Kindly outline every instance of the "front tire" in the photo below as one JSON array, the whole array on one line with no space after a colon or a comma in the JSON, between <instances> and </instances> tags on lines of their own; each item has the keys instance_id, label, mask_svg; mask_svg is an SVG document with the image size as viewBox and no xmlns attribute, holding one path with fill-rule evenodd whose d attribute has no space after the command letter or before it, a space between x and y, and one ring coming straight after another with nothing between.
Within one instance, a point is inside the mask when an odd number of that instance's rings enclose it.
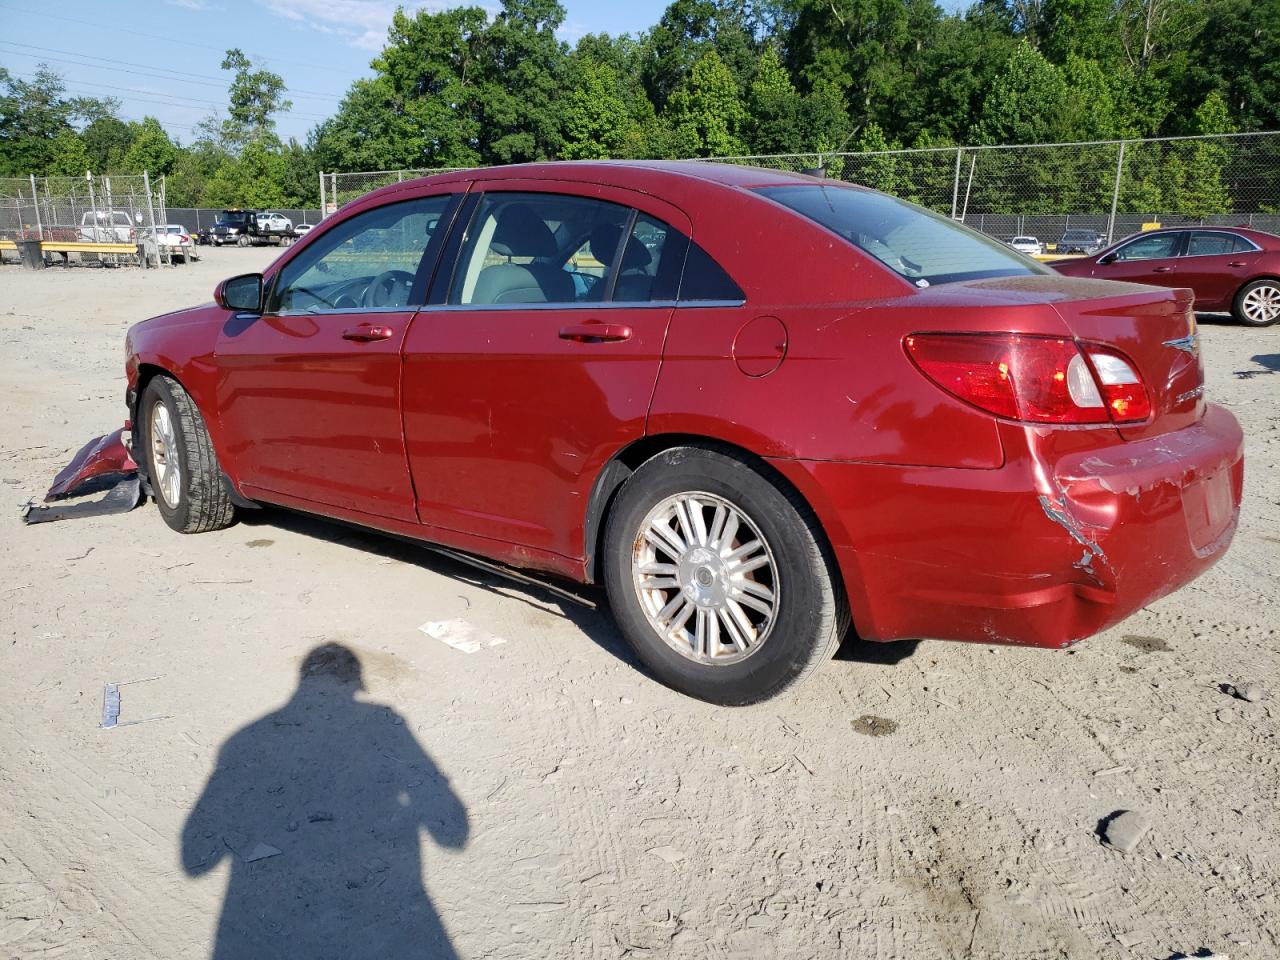
<instances>
[{"instance_id":1,"label":"front tire","mask_svg":"<svg viewBox=\"0 0 1280 960\"><path fill-rule=\"evenodd\" d=\"M1244 285L1236 295L1233 305L1233 313L1238 322L1255 327L1269 326L1280 319L1280 280L1265 278Z\"/></svg>"},{"instance_id":2,"label":"front tire","mask_svg":"<svg viewBox=\"0 0 1280 960\"><path fill-rule=\"evenodd\" d=\"M677 447L643 463L624 484L608 516L604 552L604 579L615 620L645 666L662 682L687 695L718 704L741 705L769 699L806 678L834 653L848 625L847 603L833 560L816 520L803 500L780 480L763 472L752 460L728 448Z\"/></svg>"},{"instance_id":3,"label":"front tire","mask_svg":"<svg viewBox=\"0 0 1280 960\"><path fill-rule=\"evenodd\" d=\"M201 414L187 392L177 381L165 376L157 376L148 383L139 406L141 437L139 462L145 463L149 481L162 517L170 528L181 533L202 533L224 528L234 523L235 509L223 480L216 456Z\"/></svg>"}]
</instances>

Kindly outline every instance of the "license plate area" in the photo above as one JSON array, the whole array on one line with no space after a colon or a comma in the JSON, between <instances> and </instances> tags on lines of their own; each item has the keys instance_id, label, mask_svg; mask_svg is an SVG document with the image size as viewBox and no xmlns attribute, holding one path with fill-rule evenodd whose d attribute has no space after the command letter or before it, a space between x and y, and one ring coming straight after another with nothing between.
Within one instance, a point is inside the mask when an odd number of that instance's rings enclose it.
<instances>
[{"instance_id":1,"label":"license plate area","mask_svg":"<svg viewBox=\"0 0 1280 960\"><path fill-rule=\"evenodd\" d=\"M1183 491L1183 509L1192 546L1198 552L1213 552L1217 544L1230 527L1234 518L1234 505L1232 493L1231 470L1225 469L1211 477L1191 483Z\"/></svg>"}]
</instances>

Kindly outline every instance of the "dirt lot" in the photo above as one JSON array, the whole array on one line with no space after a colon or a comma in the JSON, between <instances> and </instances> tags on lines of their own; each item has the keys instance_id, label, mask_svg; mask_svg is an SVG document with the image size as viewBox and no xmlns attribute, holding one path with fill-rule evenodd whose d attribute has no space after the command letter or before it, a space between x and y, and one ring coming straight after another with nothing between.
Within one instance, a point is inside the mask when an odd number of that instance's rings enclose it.
<instances>
[{"instance_id":1,"label":"dirt lot","mask_svg":"<svg viewBox=\"0 0 1280 960\"><path fill-rule=\"evenodd\" d=\"M1245 423L1249 455L1243 523L1229 556L1202 580L1067 653L936 643L846 647L814 680L786 699L752 709L717 709L677 696L638 673L607 618L537 590L513 587L409 546L274 510L215 534L180 538L147 506L127 515L23 528L17 515L81 443L123 421L122 334L137 318L208 299L216 279L265 265L275 251L221 249L194 265L161 271L0 269L0 390L8 406L0 428L0 489L9 513L0 542L0 957L207 957L223 924L220 957L449 956L499 958L558 957L1167 958L1209 947L1236 960L1280 955L1280 656L1280 327L1255 332L1206 317L1202 327L1211 393ZM1152 829L1129 856L1101 843L1098 822L1120 809L1141 810ZM418 630L456 617L506 642L465 654ZM123 721L165 714L164 720L100 730L103 682L152 679L123 688ZM1232 698L1219 685L1253 680L1271 689L1258 703ZM351 696L353 661L327 643L347 647L362 664L365 692ZM259 953L236 947L236 929L259 938Z\"/></svg>"}]
</instances>

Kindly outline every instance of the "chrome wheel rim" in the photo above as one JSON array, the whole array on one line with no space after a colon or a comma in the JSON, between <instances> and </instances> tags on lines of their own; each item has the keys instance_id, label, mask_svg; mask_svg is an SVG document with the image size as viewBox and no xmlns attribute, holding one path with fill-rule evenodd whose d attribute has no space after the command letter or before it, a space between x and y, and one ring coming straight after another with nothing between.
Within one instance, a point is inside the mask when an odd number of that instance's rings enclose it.
<instances>
[{"instance_id":1,"label":"chrome wheel rim","mask_svg":"<svg viewBox=\"0 0 1280 960\"><path fill-rule=\"evenodd\" d=\"M1280 286L1269 284L1262 284L1249 291L1242 300L1242 309L1246 317L1253 323L1262 324L1271 323L1280 318Z\"/></svg>"},{"instance_id":2,"label":"chrome wheel rim","mask_svg":"<svg viewBox=\"0 0 1280 960\"><path fill-rule=\"evenodd\" d=\"M181 487L181 472L178 461L178 451L173 423L168 407L162 402L156 402L152 408L150 419L150 453L152 481L155 489L170 508L176 508L179 502Z\"/></svg>"},{"instance_id":3,"label":"chrome wheel rim","mask_svg":"<svg viewBox=\"0 0 1280 960\"><path fill-rule=\"evenodd\" d=\"M700 664L725 665L740 662L755 653L767 640L773 628L780 595L777 565L769 542L746 513L723 497L700 491L677 494L660 501L645 517L634 541L632 572L636 593L649 625L668 646L684 657Z\"/></svg>"}]
</instances>

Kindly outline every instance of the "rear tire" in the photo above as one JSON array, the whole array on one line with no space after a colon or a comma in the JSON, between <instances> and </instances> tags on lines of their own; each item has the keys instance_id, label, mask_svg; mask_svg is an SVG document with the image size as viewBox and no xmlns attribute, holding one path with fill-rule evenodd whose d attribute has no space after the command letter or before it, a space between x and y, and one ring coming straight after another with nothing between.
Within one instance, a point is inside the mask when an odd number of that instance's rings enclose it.
<instances>
[{"instance_id":1,"label":"rear tire","mask_svg":"<svg viewBox=\"0 0 1280 960\"><path fill-rule=\"evenodd\" d=\"M157 376L148 383L139 406L140 433L139 462L144 464L161 516L169 527L180 533L208 532L229 526L235 521L235 508L223 480L216 456L201 414L187 392L177 381L165 376Z\"/></svg>"},{"instance_id":2,"label":"rear tire","mask_svg":"<svg viewBox=\"0 0 1280 960\"><path fill-rule=\"evenodd\" d=\"M1243 324L1257 327L1268 326L1280 320L1280 280L1265 278L1247 283L1238 291L1233 304L1233 314L1236 320Z\"/></svg>"},{"instance_id":3,"label":"rear tire","mask_svg":"<svg viewBox=\"0 0 1280 960\"><path fill-rule=\"evenodd\" d=\"M623 485L608 515L604 551L604 579L615 621L643 664L662 682L687 695L718 704L741 705L765 700L804 680L835 651L849 624L847 603L836 566L815 517L798 494L747 457L729 448L680 447L665 451L641 465Z\"/></svg>"}]
</instances>

